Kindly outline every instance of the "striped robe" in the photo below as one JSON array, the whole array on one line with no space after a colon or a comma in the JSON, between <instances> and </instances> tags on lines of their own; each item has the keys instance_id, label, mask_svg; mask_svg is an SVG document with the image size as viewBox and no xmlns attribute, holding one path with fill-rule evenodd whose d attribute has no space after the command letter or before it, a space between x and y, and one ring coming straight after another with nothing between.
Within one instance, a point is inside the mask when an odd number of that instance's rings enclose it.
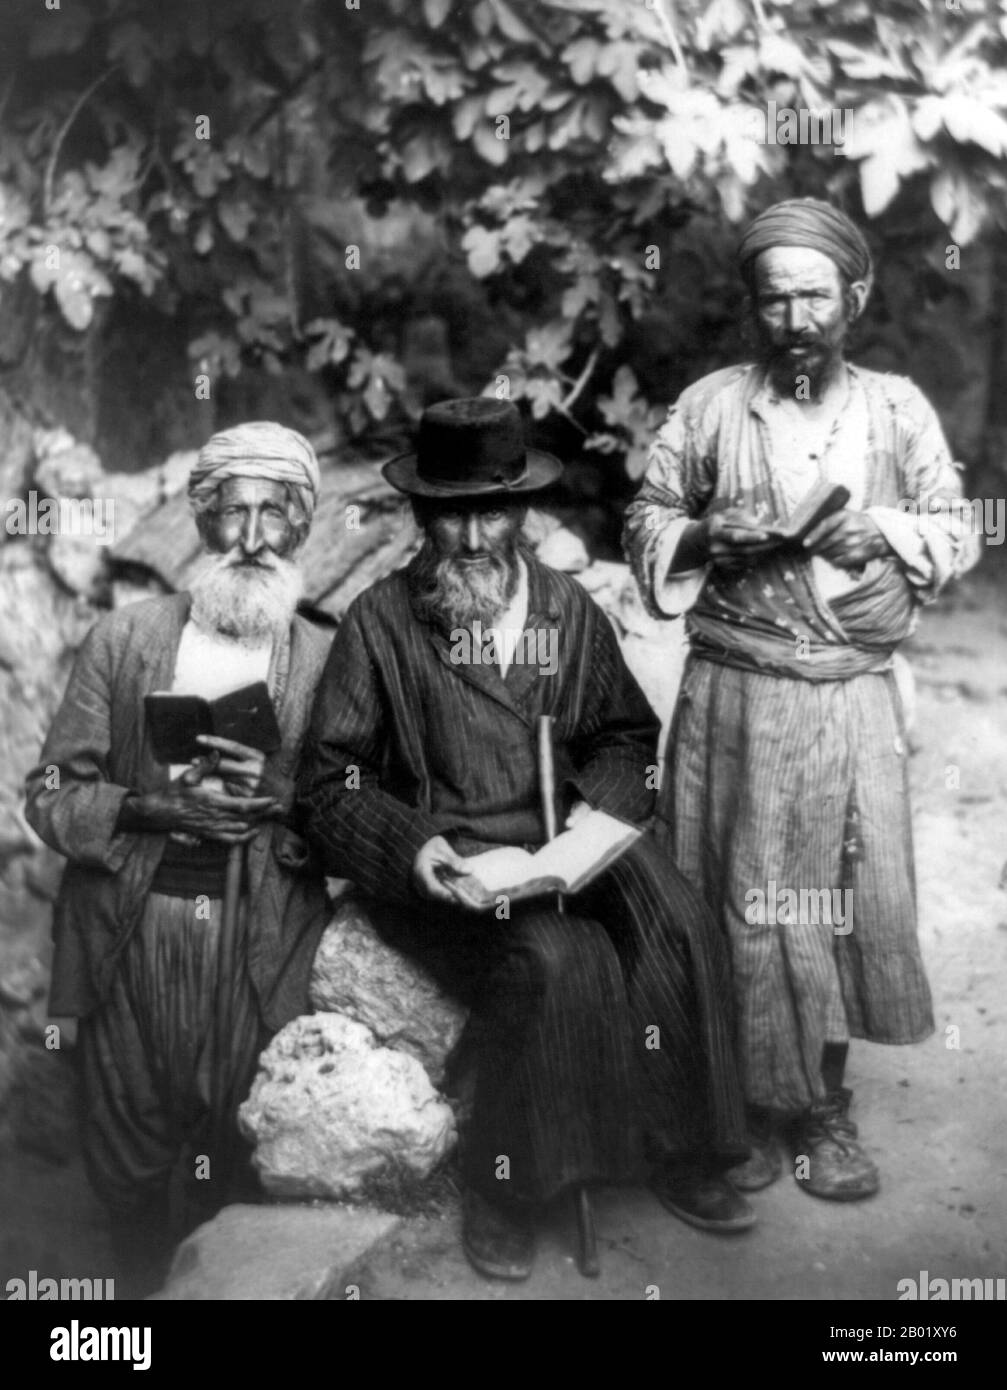
<instances>
[{"instance_id":1,"label":"striped robe","mask_svg":"<svg viewBox=\"0 0 1007 1390\"><path fill-rule=\"evenodd\" d=\"M925 602L977 555L957 476L935 413L910 381L848 366L850 392L838 435L842 447L818 466L831 481L850 483L851 506L867 509L895 553L851 575L805 557L774 553L741 573L718 570L667 578L677 539L685 522L736 505L769 521L784 519L818 469L779 451L779 407L760 367L748 365L713 373L684 392L654 443L643 488L627 514L625 544L645 601L653 615L668 619L686 610L690 649L673 720L659 810L670 855L717 911L731 950L738 1021L739 1061L748 1102L792 1113L823 1097L822 1046L855 1036L888 1043L917 1042L933 1030L931 1000L917 939L905 728L891 658ZM794 921L773 909L779 893L797 894Z\"/></svg>"},{"instance_id":2,"label":"striped robe","mask_svg":"<svg viewBox=\"0 0 1007 1390\"><path fill-rule=\"evenodd\" d=\"M715 1156L726 1162L743 1153L740 1099L728 1026L726 960L707 909L647 835L559 914L550 902L512 903L509 918L464 912L419 898L411 882L412 863L423 843L444 834L463 855L499 845L537 846L544 842L535 740L538 715L554 717L559 819L580 799L630 823L645 823L653 812L657 722L624 662L608 620L576 582L529 559L529 607L523 651L540 650L534 634L544 630L558 640L558 660L547 669L516 661L503 679L496 666L453 661L450 636L414 614L404 571L378 583L352 604L337 634L319 689L298 785L308 835L328 872L353 879L367 896L387 938L422 962L474 1012L462 1050L475 1075L472 1117L463 1136L464 1181L496 1200L546 1201L573 1181L624 1181L638 1173L641 1153Z\"/></svg>"}]
</instances>

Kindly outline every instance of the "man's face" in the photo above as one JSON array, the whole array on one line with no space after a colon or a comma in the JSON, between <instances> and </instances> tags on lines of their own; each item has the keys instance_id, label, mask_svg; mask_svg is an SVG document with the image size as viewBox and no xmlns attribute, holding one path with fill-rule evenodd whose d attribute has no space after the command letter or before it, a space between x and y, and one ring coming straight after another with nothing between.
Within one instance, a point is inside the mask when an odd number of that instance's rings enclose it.
<instances>
[{"instance_id":1,"label":"man's face","mask_svg":"<svg viewBox=\"0 0 1007 1390\"><path fill-rule=\"evenodd\" d=\"M215 505L201 517L201 530L206 548L216 553L225 553L235 550L238 563L272 568L272 557L287 558L296 548L300 536L291 519L286 487L280 482L238 477L224 480L219 487Z\"/></svg>"},{"instance_id":2,"label":"man's face","mask_svg":"<svg viewBox=\"0 0 1007 1390\"><path fill-rule=\"evenodd\" d=\"M424 524L440 558L451 558L464 568L486 566L494 556L509 554L524 518L524 509L494 502L475 505L467 503L441 508L428 514Z\"/></svg>"},{"instance_id":3,"label":"man's face","mask_svg":"<svg viewBox=\"0 0 1007 1390\"><path fill-rule=\"evenodd\" d=\"M512 599L518 582L518 542L527 507L496 498L479 501L466 498L454 503L419 501L415 507L417 519L426 537L418 562L415 578L422 612L445 620L452 626L468 626L477 619L490 626Z\"/></svg>"},{"instance_id":4,"label":"man's face","mask_svg":"<svg viewBox=\"0 0 1007 1390\"><path fill-rule=\"evenodd\" d=\"M279 482L240 477L221 481L212 505L198 515L198 527L208 555L191 586L193 616L202 627L242 641L262 641L289 626L302 591L302 576L295 554L306 530L292 518L287 489Z\"/></svg>"},{"instance_id":5,"label":"man's face","mask_svg":"<svg viewBox=\"0 0 1007 1390\"><path fill-rule=\"evenodd\" d=\"M753 305L756 328L773 383L780 393L795 394L803 376L808 378L813 396L841 356L844 342L862 304L860 290L866 298L865 286L845 287L838 267L829 257L809 247L779 247L766 250L756 258Z\"/></svg>"}]
</instances>

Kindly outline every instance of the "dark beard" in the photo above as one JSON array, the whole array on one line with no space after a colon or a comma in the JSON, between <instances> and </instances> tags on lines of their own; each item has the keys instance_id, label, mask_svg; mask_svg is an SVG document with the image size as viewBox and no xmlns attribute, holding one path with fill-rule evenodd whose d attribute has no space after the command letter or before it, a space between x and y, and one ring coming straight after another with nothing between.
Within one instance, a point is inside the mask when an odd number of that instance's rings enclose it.
<instances>
[{"instance_id":1,"label":"dark beard","mask_svg":"<svg viewBox=\"0 0 1007 1390\"><path fill-rule=\"evenodd\" d=\"M491 626L510 603L516 591L519 577L518 556L529 553L526 544L516 535L498 552L489 556L485 563L476 566L460 563L457 556L441 556L428 537L406 571L411 599L416 613L422 620L450 629L471 627L477 619L485 626Z\"/></svg>"},{"instance_id":2,"label":"dark beard","mask_svg":"<svg viewBox=\"0 0 1007 1390\"><path fill-rule=\"evenodd\" d=\"M814 344L818 351L811 357L793 357L783 348L769 348L764 351L762 358L770 380L778 395L796 397L798 388L807 378L807 397L816 401L821 395L829 377L842 355L841 350L832 353L823 344Z\"/></svg>"}]
</instances>

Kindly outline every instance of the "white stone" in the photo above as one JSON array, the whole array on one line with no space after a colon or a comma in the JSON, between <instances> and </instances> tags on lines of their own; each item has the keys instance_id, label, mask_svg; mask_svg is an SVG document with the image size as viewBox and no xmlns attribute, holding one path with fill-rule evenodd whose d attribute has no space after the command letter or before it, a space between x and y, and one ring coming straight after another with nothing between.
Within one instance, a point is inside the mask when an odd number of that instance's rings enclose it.
<instances>
[{"instance_id":1,"label":"white stone","mask_svg":"<svg viewBox=\"0 0 1007 1390\"><path fill-rule=\"evenodd\" d=\"M382 942L358 900L346 896L339 905L316 953L310 987L311 1004L317 1011L338 1013L365 1024L382 1044L413 1056L423 1065L435 1086L442 1081L446 1058L459 1039L466 1020L466 1010L443 993L431 976L412 960Z\"/></svg>"},{"instance_id":2,"label":"white stone","mask_svg":"<svg viewBox=\"0 0 1007 1390\"><path fill-rule=\"evenodd\" d=\"M539 545L536 552L538 560L556 570L571 573L578 573L588 568L591 563L583 540L571 531L563 527L559 527L546 536Z\"/></svg>"},{"instance_id":3,"label":"white stone","mask_svg":"<svg viewBox=\"0 0 1007 1390\"><path fill-rule=\"evenodd\" d=\"M197 1228L177 1249L165 1287L153 1297L158 1301L260 1300L287 1301L341 1300L357 1296L345 1277L375 1242L388 1235L399 1223L399 1218L367 1208L283 1203L263 1206L234 1205L225 1208L211 1221Z\"/></svg>"},{"instance_id":4,"label":"white stone","mask_svg":"<svg viewBox=\"0 0 1007 1390\"><path fill-rule=\"evenodd\" d=\"M365 1025L330 1012L296 1018L277 1034L261 1058L259 1073L239 1114L241 1129L256 1146L254 1162L266 1191L280 1197L351 1198L360 1193L366 1180L383 1177L424 1179L450 1150L455 1140L454 1116L449 1106L437 1095L420 1063L408 1055L379 1047Z\"/></svg>"}]
</instances>

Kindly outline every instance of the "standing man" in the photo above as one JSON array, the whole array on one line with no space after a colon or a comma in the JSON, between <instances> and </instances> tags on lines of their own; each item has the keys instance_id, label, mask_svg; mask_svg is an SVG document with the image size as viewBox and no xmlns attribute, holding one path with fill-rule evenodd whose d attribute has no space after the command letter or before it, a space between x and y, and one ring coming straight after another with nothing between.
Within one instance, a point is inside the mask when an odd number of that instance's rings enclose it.
<instances>
[{"instance_id":1,"label":"standing man","mask_svg":"<svg viewBox=\"0 0 1007 1390\"><path fill-rule=\"evenodd\" d=\"M473 1011L467 1040L475 1072L473 1108L462 1139L464 1249L474 1266L487 1276L521 1280L532 1269L537 1209L573 1185L627 1181L637 1175L637 1146L646 1143L658 1194L679 1217L709 1231L738 1231L753 1224L751 1210L722 1174L743 1153L741 1105L723 1006L728 979L713 924L699 899L646 834L559 912L554 896L513 902L503 893L487 911L475 910L463 884L468 856L499 846L540 847L545 839L535 727L543 714L554 720L558 821L573 825L592 807L636 827L649 822L658 724L622 658L608 619L575 581L538 563L519 535L529 496L559 477L559 461L525 448L520 415L512 403L480 398L442 402L424 412L416 451L384 466L388 480L410 496L424 538L421 551L406 568L374 585L351 605L338 632L319 689L298 789L309 837L328 872L353 875L388 940L417 957Z\"/></svg>"},{"instance_id":2,"label":"standing man","mask_svg":"<svg viewBox=\"0 0 1007 1390\"><path fill-rule=\"evenodd\" d=\"M28 777L28 819L45 841L68 859L55 911L51 1013L78 1017L84 1093L84 1151L89 1179L109 1209L124 1260L146 1239L167 1241L168 1191L173 1168L187 1144L200 1154L189 1174L217 1207L228 1198L232 1145L213 1136L236 1135L236 1109L250 1086L259 1053L273 1031L308 1008L307 977L327 911L324 885L295 829L292 777L328 644L326 637L294 612L302 589L298 555L309 529L319 487L319 466L308 440L276 423L249 423L214 435L201 451L189 481L189 498L207 558L190 591L131 604L100 619L81 647L39 763ZM203 738L207 756L195 765L170 768L154 760L143 697L158 690L213 697L266 680L283 742L271 755L222 738ZM245 869L234 938L225 957L220 938L228 848L244 845Z\"/></svg>"},{"instance_id":3,"label":"standing man","mask_svg":"<svg viewBox=\"0 0 1007 1390\"><path fill-rule=\"evenodd\" d=\"M867 1197L878 1189L878 1170L858 1143L843 1075L850 1036L897 1044L920 1041L933 1031L931 1001L917 940L905 730L891 659L925 603L974 560L975 550L960 499L960 484L935 413L911 381L854 367L844 359L844 345L871 292L872 264L865 238L846 216L825 202L800 198L772 206L749 225L738 251L760 349L760 360L707 375L681 395L653 445L644 485L628 513L625 540L634 571L653 614L669 619L686 611L690 650L673 723L661 807L677 864L717 910L731 947L752 1155L731 1177L742 1190L757 1190L780 1176L775 1121L793 1122L798 1182L811 1194L840 1201ZM849 501L788 550L769 534L820 481L846 486ZM841 913L788 912L792 904L826 901Z\"/></svg>"}]
</instances>

